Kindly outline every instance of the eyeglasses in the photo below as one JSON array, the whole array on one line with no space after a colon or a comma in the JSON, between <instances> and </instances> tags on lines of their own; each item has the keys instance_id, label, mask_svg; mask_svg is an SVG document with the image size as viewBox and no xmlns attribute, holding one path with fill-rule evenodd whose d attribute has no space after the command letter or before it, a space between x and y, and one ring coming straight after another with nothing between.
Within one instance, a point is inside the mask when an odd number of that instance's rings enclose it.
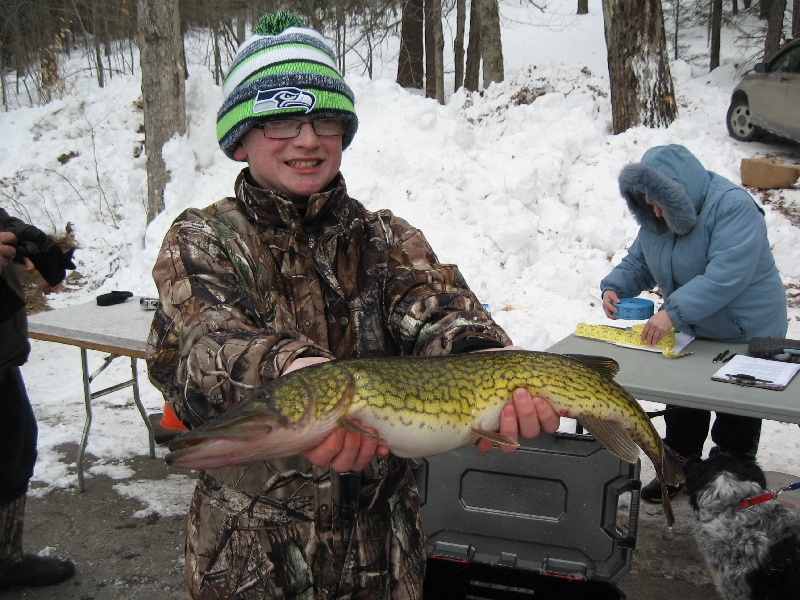
<instances>
[{"instance_id":1,"label":"eyeglasses","mask_svg":"<svg viewBox=\"0 0 800 600\"><path fill-rule=\"evenodd\" d=\"M255 126L257 128L262 130L265 137L269 139L288 139L298 137L304 124L311 124L314 131L317 136L339 136L345 133L347 126L345 119L337 118L322 117L313 119L306 121L298 119L290 119L270 120Z\"/></svg>"}]
</instances>

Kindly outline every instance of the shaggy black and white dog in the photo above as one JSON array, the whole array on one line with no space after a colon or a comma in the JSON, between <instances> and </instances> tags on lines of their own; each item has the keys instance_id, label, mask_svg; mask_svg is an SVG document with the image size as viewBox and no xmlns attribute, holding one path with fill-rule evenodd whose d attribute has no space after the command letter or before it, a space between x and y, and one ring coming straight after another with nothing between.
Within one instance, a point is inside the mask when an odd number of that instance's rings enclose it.
<instances>
[{"instance_id":1,"label":"shaggy black and white dog","mask_svg":"<svg viewBox=\"0 0 800 600\"><path fill-rule=\"evenodd\" d=\"M691 459L684 464L687 492L697 520L695 534L699 548L711 570L718 589L726 600L775 600L800 599L800 515L775 499L761 501L767 492L765 474L754 461L743 461L725 452L716 450L707 460ZM741 507L741 502L753 498L758 502L751 506Z\"/></svg>"}]
</instances>

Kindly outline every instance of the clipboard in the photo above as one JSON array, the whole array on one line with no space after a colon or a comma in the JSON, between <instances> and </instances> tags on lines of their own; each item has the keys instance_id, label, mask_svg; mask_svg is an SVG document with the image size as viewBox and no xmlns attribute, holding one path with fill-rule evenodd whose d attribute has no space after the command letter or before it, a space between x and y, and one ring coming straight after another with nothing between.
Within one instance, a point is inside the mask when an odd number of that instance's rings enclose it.
<instances>
[{"instance_id":1,"label":"clipboard","mask_svg":"<svg viewBox=\"0 0 800 600\"><path fill-rule=\"evenodd\" d=\"M711 380L749 387L780 391L785 389L800 369L800 364L775 361L736 354L730 361L726 363L712 375Z\"/></svg>"}]
</instances>

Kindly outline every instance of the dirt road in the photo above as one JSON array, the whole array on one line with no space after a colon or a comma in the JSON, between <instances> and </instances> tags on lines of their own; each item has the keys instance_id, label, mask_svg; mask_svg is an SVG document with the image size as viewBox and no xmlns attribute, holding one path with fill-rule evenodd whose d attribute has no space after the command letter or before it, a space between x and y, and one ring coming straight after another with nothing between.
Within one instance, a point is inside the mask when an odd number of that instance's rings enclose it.
<instances>
[{"instance_id":1,"label":"dirt road","mask_svg":"<svg viewBox=\"0 0 800 600\"><path fill-rule=\"evenodd\" d=\"M133 515L144 507L140 502L121 495L118 490L120 480L96 474L87 479L87 490L82 493L74 489L51 492L40 498L29 497L24 540L27 551L40 551L46 548L53 554L69 557L76 562L77 572L74 578L63 584L49 588L14 589L0 592L0 600L179 600L185 598L182 585L184 527L185 515L141 518ZM717 597L692 537L690 509L684 495L674 505L677 523L671 531L666 528L660 507L642 506L632 568L617 585L629 600L709 600ZM139 457L128 463L133 471L132 480L149 479L163 482L173 471L162 460ZM62 448L65 454L73 455L77 447L68 445ZM87 455L87 468L91 468L93 457Z\"/></svg>"}]
</instances>

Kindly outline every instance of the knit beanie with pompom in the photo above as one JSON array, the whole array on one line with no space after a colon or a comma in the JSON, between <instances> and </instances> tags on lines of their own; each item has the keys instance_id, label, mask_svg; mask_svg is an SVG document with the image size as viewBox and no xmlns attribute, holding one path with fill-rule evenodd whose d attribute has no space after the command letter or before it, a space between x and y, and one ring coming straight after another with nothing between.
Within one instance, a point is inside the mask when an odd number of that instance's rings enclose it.
<instances>
[{"instance_id":1,"label":"knit beanie with pompom","mask_svg":"<svg viewBox=\"0 0 800 600\"><path fill-rule=\"evenodd\" d=\"M358 126L353 93L337 69L335 55L319 33L307 27L301 18L290 12L280 11L263 15L256 25L252 36L241 44L223 84L224 101L217 115L217 136L221 149L231 158L242 136L252 127L269 120L299 115L313 115L346 119L347 128L343 136L343 148L347 148L352 141Z\"/></svg>"}]
</instances>

